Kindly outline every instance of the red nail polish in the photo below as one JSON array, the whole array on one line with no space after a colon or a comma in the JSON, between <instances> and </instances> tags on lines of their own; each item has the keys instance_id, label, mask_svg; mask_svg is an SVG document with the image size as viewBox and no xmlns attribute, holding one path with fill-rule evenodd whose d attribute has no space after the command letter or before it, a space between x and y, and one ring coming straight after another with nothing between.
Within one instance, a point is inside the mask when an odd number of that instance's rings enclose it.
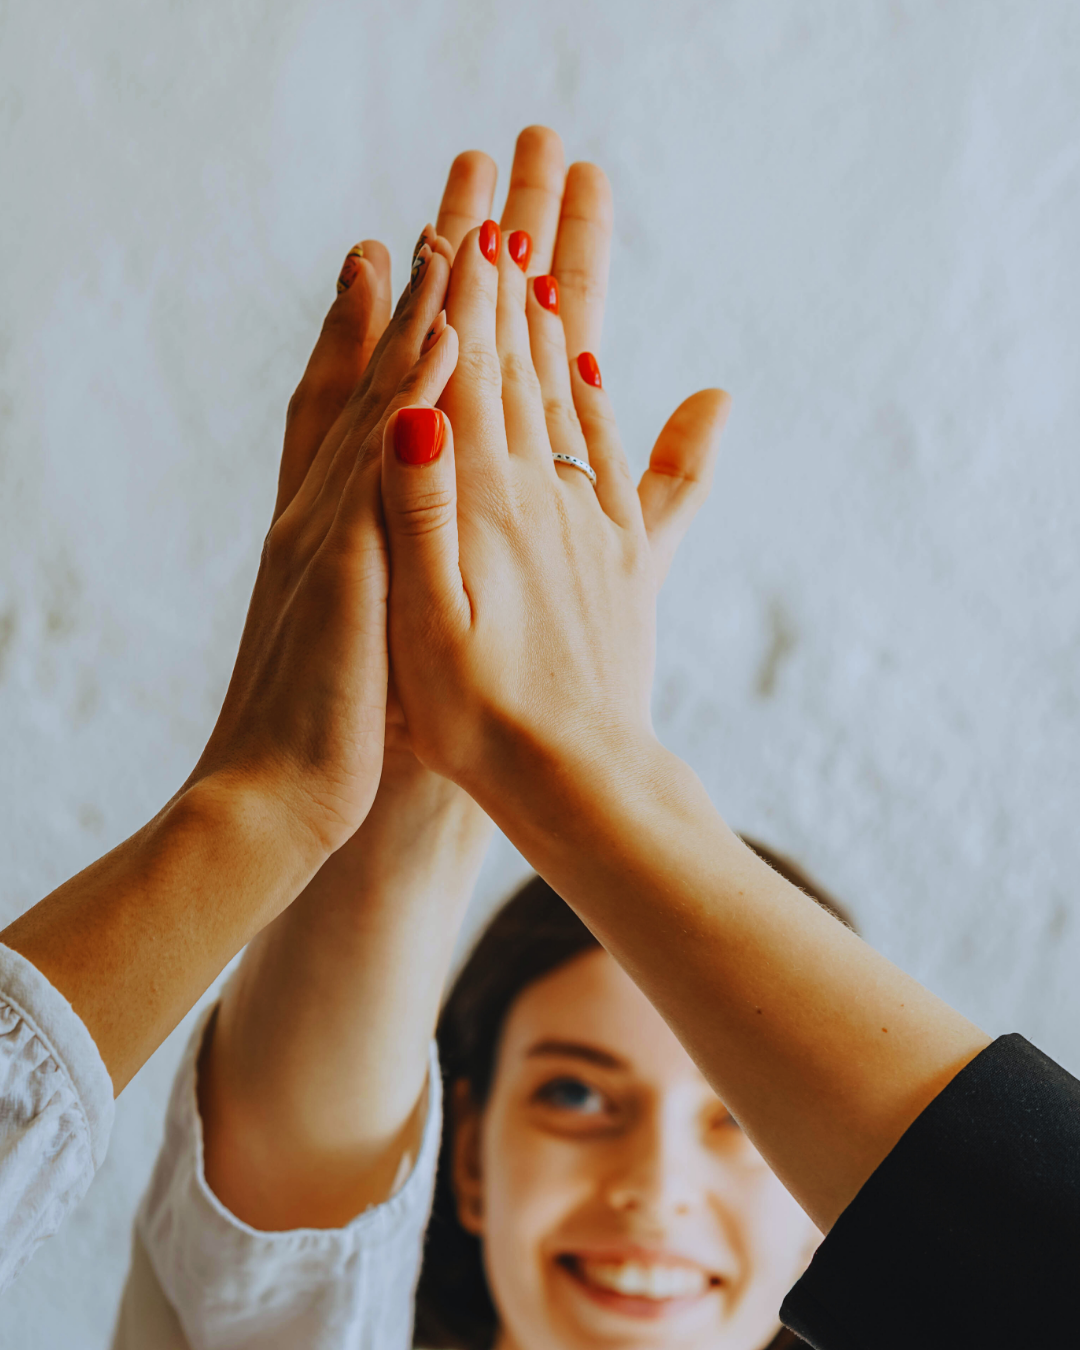
<instances>
[{"instance_id":1,"label":"red nail polish","mask_svg":"<svg viewBox=\"0 0 1080 1350\"><path fill-rule=\"evenodd\" d=\"M588 352L581 352L577 359L578 370L584 382L596 388L602 388L601 375L597 361L594 355Z\"/></svg>"},{"instance_id":2,"label":"red nail polish","mask_svg":"<svg viewBox=\"0 0 1080 1350\"><path fill-rule=\"evenodd\" d=\"M479 245L482 253L490 263L496 263L501 240L500 227L492 220L483 222L479 232Z\"/></svg>"},{"instance_id":3,"label":"red nail polish","mask_svg":"<svg viewBox=\"0 0 1080 1350\"><path fill-rule=\"evenodd\" d=\"M350 251L346 257L337 282L337 291L339 295L347 290L354 280L359 270L360 261L363 257L363 245L357 244Z\"/></svg>"},{"instance_id":4,"label":"red nail polish","mask_svg":"<svg viewBox=\"0 0 1080 1350\"><path fill-rule=\"evenodd\" d=\"M559 297L557 280L553 275L537 276L534 281L534 293L540 305L554 314L559 315Z\"/></svg>"},{"instance_id":5,"label":"red nail polish","mask_svg":"<svg viewBox=\"0 0 1080 1350\"><path fill-rule=\"evenodd\" d=\"M522 272L527 272L533 246L530 235L522 230L516 230L509 235L508 242L508 251L513 262L519 267Z\"/></svg>"},{"instance_id":6,"label":"red nail polish","mask_svg":"<svg viewBox=\"0 0 1080 1350\"><path fill-rule=\"evenodd\" d=\"M394 433L394 449L397 457L403 464L422 465L434 461L441 452L444 434L442 417L438 410L427 408L408 408L398 411Z\"/></svg>"}]
</instances>

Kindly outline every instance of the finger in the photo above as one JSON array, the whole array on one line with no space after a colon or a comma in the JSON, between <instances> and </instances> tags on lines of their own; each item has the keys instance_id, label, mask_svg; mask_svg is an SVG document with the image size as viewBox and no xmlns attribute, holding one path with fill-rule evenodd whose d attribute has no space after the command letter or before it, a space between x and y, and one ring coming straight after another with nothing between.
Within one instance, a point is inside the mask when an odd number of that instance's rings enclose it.
<instances>
[{"instance_id":1,"label":"finger","mask_svg":"<svg viewBox=\"0 0 1080 1350\"><path fill-rule=\"evenodd\" d=\"M429 222L422 230L413 249L410 262L410 275L394 309L394 318L398 315L407 303L410 295L418 288L418 275L430 257L438 238L435 228ZM452 262L452 253L448 261Z\"/></svg>"},{"instance_id":2,"label":"finger","mask_svg":"<svg viewBox=\"0 0 1080 1350\"><path fill-rule=\"evenodd\" d=\"M436 221L436 232L448 240L455 255L467 233L478 226L490 216L497 179L497 168L493 160L483 152L474 150L460 153L452 163Z\"/></svg>"},{"instance_id":3,"label":"finger","mask_svg":"<svg viewBox=\"0 0 1080 1350\"><path fill-rule=\"evenodd\" d=\"M429 640L432 620L468 625L471 610L461 580L457 526L457 494L452 426L444 413L428 404L400 408L386 423L382 445L381 482L383 510L391 561L392 602L396 621L391 630L391 642L408 639L414 623Z\"/></svg>"},{"instance_id":4,"label":"finger","mask_svg":"<svg viewBox=\"0 0 1080 1350\"><path fill-rule=\"evenodd\" d=\"M581 353L569 366L574 401L588 451L588 458L597 476L596 495L605 513L623 528L641 528L641 510L609 399L602 386L598 364L590 353Z\"/></svg>"},{"instance_id":5,"label":"finger","mask_svg":"<svg viewBox=\"0 0 1080 1350\"><path fill-rule=\"evenodd\" d=\"M549 273L555 244L565 180L565 160L561 138L552 130L542 126L530 126L521 131L516 143L507 198L501 219L502 230L507 237L515 231L524 231L531 237L531 264L525 270L535 274Z\"/></svg>"},{"instance_id":6,"label":"finger","mask_svg":"<svg viewBox=\"0 0 1080 1350\"><path fill-rule=\"evenodd\" d=\"M567 173L551 270L558 280L562 318L568 350L572 358L583 351L600 352L610 258L613 223L612 193L607 177L597 166L587 163L574 163Z\"/></svg>"},{"instance_id":7,"label":"finger","mask_svg":"<svg viewBox=\"0 0 1080 1350\"><path fill-rule=\"evenodd\" d=\"M559 293L554 276L546 275L531 279L527 301L527 313L532 361L541 390L550 450L587 460L589 453L576 412L567 359L565 337L559 315ZM558 475L568 482L588 481L578 470L556 464Z\"/></svg>"},{"instance_id":8,"label":"finger","mask_svg":"<svg viewBox=\"0 0 1080 1350\"><path fill-rule=\"evenodd\" d=\"M658 583L662 583L677 549L695 515L708 496L723 430L729 416L731 397L721 389L707 389L693 394L680 405L667 421L651 453L649 466L642 478L638 490L644 523L650 541Z\"/></svg>"},{"instance_id":9,"label":"finger","mask_svg":"<svg viewBox=\"0 0 1080 1350\"><path fill-rule=\"evenodd\" d=\"M416 291L411 294L404 310L391 322L381 340L365 377L325 438L293 502L297 513L303 519L322 519L314 507L320 496L327 492L335 502L351 469L351 461L341 459L347 438L363 438L380 417L402 381L414 366L429 331L443 305L449 274L449 266L442 254L432 254Z\"/></svg>"},{"instance_id":10,"label":"finger","mask_svg":"<svg viewBox=\"0 0 1080 1350\"><path fill-rule=\"evenodd\" d=\"M420 357L404 379L377 425L361 440L359 436L352 436L343 444L341 458L349 462L350 471L335 509L332 531L339 542L347 543L352 531L365 532L372 501L372 480L376 485L374 492L378 497L378 483L382 470L383 448L387 426L402 408L427 408L435 422L441 425L445 418L435 411L435 404L453 370L457 355L457 337L452 328L446 328L432 349Z\"/></svg>"},{"instance_id":11,"label":"finger","mask_svg":"<svg viewBox=\"0 0 1080 1350\"><path fill-rule=\"evenodd\" d=\"M458 364L440 403L454 427L458 445L457 468L459 475L470 480L470 492L462 491L462 506L475 504L480 478L502 477L505 467L507 450L502 402L501 374L497 348L496 312L498 285L497 261L501 244L499 227L490 221L467 235L457 253L447 294L446 311L448 325L457 330L459 346Z\"/></svg>"},{"instance_id":12,"label":"finger","mask_svg":"<svg viewBox=\"0 0 1080 1350\"><path fill-rule=\"evenodd\" d=\"M390 264L388 251L376 240L366 240L349 251L339 277L337 297L328 313L300 383L289 404L274 514L275 521L293 498L313 463L320 445L355 391L389 318Z\"/></svg>"},{"instance_id":13,"label":"finger","mask_svg":"<svg viewBox=\"0 0 1080 1350\"><path fill-rule=\"evenodd\" d=\"M526 297L529 283L525 275L529 247L510 249L510 240L504 237L498 263L499 278L496 312L496 337L501 376L502 401L508 450L511 455L535 455L553 477L555 473L545 427L543 397L532 359L529 326L526 314Z\"/></svg>"}]
</instances>

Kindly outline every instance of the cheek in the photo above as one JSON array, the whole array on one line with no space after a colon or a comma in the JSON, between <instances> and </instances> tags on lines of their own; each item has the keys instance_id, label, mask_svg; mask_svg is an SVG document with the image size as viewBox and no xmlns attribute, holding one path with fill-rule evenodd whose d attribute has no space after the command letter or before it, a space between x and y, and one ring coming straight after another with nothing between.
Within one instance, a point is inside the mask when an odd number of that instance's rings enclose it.
<instances>
[{"instance_id":1,"label":"cheek","mask_svg":"<svg viewBox=\"0 0 1080 1350\"><path fill-rule=\"evenodd\" d=\"M484 1261L496 1306L503 1321L510 1326L526 1326L544 1318L549 1299L546 1288L552 1251L564 1223L587 1202L591 1187L580 1148L566 1142L551 1139L493 1111L486 1122L482 1143L484 1228Z\"/></svg>"},{"instance_id":2,"label":"cheek","mask_svg":"<svg viewBox=\"0 0 1080 1350\"><path fill-rule=\"evenodd\" d=\"M741 1216L745 1249L753 1277L769 1286L782 1287L784 1292L800 1276L822 1237L798 1204L774 1175L765 1168L747 1190Z\"/></svg>"}]
</instances>

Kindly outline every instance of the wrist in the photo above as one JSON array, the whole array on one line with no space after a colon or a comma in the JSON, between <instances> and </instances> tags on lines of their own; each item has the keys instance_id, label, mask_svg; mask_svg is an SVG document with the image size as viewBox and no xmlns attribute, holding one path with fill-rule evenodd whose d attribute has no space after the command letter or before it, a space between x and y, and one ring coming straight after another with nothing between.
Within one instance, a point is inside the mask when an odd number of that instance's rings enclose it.
<instances>
[{"instance_id":1,"label":"wrist","mask_svg":"<svg viewBox=\"0 0 1080 1350\"><path fill-rule=\"evenodd\" d=\"M596 823L599 817L622 814L630 803L651 799L660 786L695 777L686 765L661 744L650 727L623 726L608 728L587 739L555 745L529 743L517 733L505 737L506 744L489 752L480 764L478 777L462 784L506 833L517 833L523 830L561 833L578 821Z\"/></svg>"},{"instance_id":2,"label":"wrist","mask_svg":"<svg viewBox=\"0 0 1080 1350\"><path fill-rule=\"evenodd\" d=\"M723 852L741 845L714 808L699 778L684 761L663 746L648 727L607 735L578 751L559 754L529 752L519 745L513 772L491 777L475 791L492 818L524 856L583 915L592 908L592 896L649 875L659 885L676 856L709 835Z\"/></svg>"},{"instance_id":3,"label":"wrist","mask_svg":"<svg viewBox=\"0 0 1080 1350\"><path fill-rule=\"evenodd\" d=\"M394 905L402 905L410 895L440 894L444 906L459 892L470 892L493 830L486 813L457 785L419 766L415 761L407 770L385 772L368 818L353 837L328 860L308 889L328 900L336 894L348 909L369 908L381 894L393 898Z\"/></svg>"},{"instance_id":4,"label":"wrist","mask_svg":"<svg viewBox=\"0 0 1080 1350\"><path fill-rule=\"evenodd\" d=\"M178 833L205 838L207 847L221 854L224 860L260 858L259 869L280 878L278 889L296 894L332 851L321 836L308 825L302 813L291 806L286 794L242 774L227 770L215 770L189 781L147 828L167 834Z\"/></svg>"}]
</instances>

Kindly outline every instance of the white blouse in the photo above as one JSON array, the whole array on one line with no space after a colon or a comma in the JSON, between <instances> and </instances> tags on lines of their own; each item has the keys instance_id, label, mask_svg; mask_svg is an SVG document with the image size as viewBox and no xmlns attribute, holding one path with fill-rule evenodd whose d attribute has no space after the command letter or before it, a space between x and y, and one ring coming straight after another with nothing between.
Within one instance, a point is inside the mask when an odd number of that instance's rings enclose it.
<instances>
[{"instance_id":1,"label":"white blouse","mask_svg":"<svg viewBox=\"0 0 1080 1350\"><path fill-rule=\"evenodd\" d=\"M64 996L24 957L0 943L0 1292L13 1280L42 1241L55 1232L85 1194L105 1154L113 1122L114 1108L112 1081L89 1032Z\"/></svg>"},{"instance_id":2,"label":"white blouse","mask_svg":"<svg viewBox=\"0 0 1080 1350\"><path fill-rule=\"evenodd\" d=\"M429 1107L417 1161L399 1189L384 1203L370 1208L343 1228L261 1232L234 1217L209 1189L204 1175L202 1131L196 1096L196 1061L209 1010L192 1034L177 1076L167 1112L164 1143L136 1221L133 1257L112 1350L296 1350L407 1350L411 1345L413 1306L425 1230L429 1219L441 1133L441 1080L434 1045L429 1062Z\"/></svg>"}]
</instances>

